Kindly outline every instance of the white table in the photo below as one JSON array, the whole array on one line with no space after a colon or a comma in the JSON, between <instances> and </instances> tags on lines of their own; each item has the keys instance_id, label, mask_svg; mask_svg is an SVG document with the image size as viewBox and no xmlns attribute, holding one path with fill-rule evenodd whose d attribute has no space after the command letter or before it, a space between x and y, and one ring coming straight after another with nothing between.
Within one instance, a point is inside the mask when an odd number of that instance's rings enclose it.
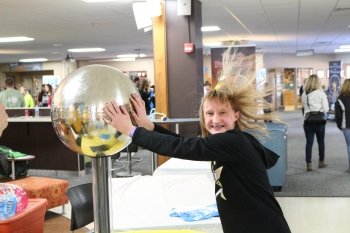
<instances>
[{"instance_id":1,"label":"white table","mask_svg":"<svg viewBox=\"0 0 350 233\"><path fill-rule=\"evenodd\" d=\"M170 217L169 213L172 208L181 207L204 207L215 203L214 181L212 177L205 174L190 174L186 175L174 175L152 176L139 176L128 178L116 178L112 179L112 223L112 228L114 231L158 229L182 229L201 230L207 233L222 233L222 229L220 221L218 217L200 221L188 222L176 217Z\"/></svg>"},{"instance_id":2,"label":"white table","mask_svg":"<svg viewBox=\"0 0 350 233\"><path fill-rule=\"evenodd\" d=\"M175 158L171 158L165 162L160 166L156 168L153 174L154 176L163 175L176 175L183 174L181 175L188 174L207 174L208 176L212 176L211 165L211 163L207 161L195 161L180 159Z\"/></svg>"},{"instance_id":3,"label":"white table","mask_svg":"<svg viewBox=\"0 0 350 233\"><path fill-rule=\"evenodd\" d=\"M190 123L199 122L199 118L167 118L164 120L160 119L156 119L150 118L154 123L161 124L175 124L175 133L179 134L179 124ZM152 171L156 171L155 170L157 167L157 154L152 152Z\"/></svg>"}]
</instances>

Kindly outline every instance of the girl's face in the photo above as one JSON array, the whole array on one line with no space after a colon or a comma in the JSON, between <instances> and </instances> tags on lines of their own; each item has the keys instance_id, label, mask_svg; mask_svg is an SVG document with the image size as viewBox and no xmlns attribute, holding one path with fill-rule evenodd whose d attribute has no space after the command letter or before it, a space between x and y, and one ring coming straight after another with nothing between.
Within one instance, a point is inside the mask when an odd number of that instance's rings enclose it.
<instances>
[{"instance_id":1,"label":"girl's face","mask_svg":"<svg viewBox=\"0 0 350 233\"><path fill-rule=\"evenodd\" d=\"M230 105L226 103L222 103L216 100L206 100L203 104L203 110L205 126L206 129L210 134L223 133L227 131L235 128L235 123L238 119L239 117L239 113L238 111L236 112L232 109Z\"/></svg>"}]
</instances>

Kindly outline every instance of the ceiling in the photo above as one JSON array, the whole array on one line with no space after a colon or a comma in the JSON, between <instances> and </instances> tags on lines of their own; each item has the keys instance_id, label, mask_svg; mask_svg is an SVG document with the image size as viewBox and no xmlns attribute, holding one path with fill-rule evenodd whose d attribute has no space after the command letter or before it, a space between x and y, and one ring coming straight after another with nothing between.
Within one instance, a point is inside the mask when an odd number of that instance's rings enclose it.
<instances>
[{"instance_id":1,"label":"ceiling","mask_svg":"<svg viewBox=\"0 0 350 233\"><path fill-rule=\"evenodd\" d=\"M132 0L120 0L116 2L96 3L88 3L78 0L0 0L0 37L21 36L34 37L35 41L16 43L0 43L0 63L18 62L21 58L31 58L44 57L52 61L64 60L67 54L67 49L80 47L103 47L107 51L96 53L75 53L71 55L76 59L108 59L115 58L117 54L134 53L142 53L152 56L153 52L152 43L152 34L137 29L132 10ZM258 51L265 53L294 53L298 50L314 49L315 54L331 53L342 44L350 44L350 0L202 0L202 26L216 25L223 29L217 32L203 32L203 42L225 41L244 44L255 44Z\"/></svg>"}]
</instances>

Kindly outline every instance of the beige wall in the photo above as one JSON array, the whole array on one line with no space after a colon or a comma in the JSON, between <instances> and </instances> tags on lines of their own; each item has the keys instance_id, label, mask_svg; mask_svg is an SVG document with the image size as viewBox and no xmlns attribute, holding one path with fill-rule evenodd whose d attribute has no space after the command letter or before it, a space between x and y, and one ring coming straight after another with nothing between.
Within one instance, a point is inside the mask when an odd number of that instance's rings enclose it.
<instances>
[{"instance_id":1,"label":"beige wall","mask_svg":"<svg viewBox=\"0 0 350 233\"><path fill-rule=\"evenodd\" d=\"M110 66L120 70L121 71L125 72L134 71L146 71L147 73L147 77L150 82L151 85L155 84L154 83L154 65L153 58L142 58L140 59L135 60L137 61L129 62L125 62L105 61L98 61L98 60L90 62L88 61L79 61L79 65L80 67L94 64L100 64Z\"/></svg>"}]
</instances>

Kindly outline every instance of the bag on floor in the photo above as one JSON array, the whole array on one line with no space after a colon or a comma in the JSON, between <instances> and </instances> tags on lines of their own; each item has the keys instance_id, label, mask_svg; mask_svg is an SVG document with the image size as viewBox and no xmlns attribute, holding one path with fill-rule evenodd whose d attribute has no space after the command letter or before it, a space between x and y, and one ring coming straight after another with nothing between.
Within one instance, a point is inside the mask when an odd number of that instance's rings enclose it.
<instances>
[{"instance_id":1,"label":"bag on floor","mask_svg":"<svg viewBox=\"0 0 350 233\"><path fill-rule=\"evenodd\" d=\"M304 120L304 123L309 124L314 124L321 125L326 124L327 120L327 117L325 113L320 111L312 111L314 112L310 112L306 113Z\"/></svg>"}]
</instances>

